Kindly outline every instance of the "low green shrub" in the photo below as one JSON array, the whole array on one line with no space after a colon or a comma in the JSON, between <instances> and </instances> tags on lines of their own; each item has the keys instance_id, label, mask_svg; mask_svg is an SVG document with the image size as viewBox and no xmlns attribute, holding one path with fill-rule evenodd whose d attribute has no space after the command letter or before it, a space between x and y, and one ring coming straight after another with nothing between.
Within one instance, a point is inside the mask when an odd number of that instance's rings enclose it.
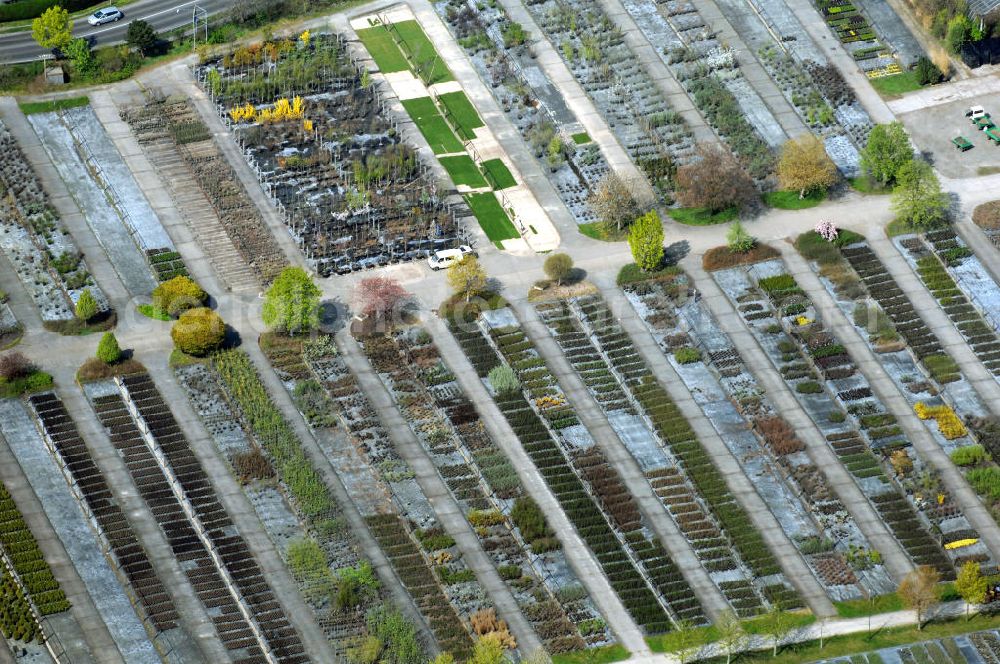
<instances>
[{"instance_id":1,"label":"low green shrub","mask_svg":"<svg viewBox=\"0 0 1000 664\"><path fill-rule=\"evenodd\" d=\"M701 361L701 354L698 349L691 347L681 347L674 351L674 359L680 364L691 364Z\"/></svg>"},{"instance_id":2,"label":"low green shrub","mask_svg":"<svg viewBox=\"0 0 1000 664\"><path fill-rule=\"evenodd\" d=\"M822 392L822 387L816 381L805 381L796 385L796 392L803 394L817 394Z\"/></svg>"},{"instance_id":3,"label":"low green shrub","mask_svg":"<svg viewBox=\"0 0 1000 664\"><path fill-rule=\"evenodd\" d=\"M970 466L977 465L983 462L990 461L991 457L982 445L976 444L958 448L951 453L951 459L956 465L963 466Z\"/></svg>"}]
</instances>

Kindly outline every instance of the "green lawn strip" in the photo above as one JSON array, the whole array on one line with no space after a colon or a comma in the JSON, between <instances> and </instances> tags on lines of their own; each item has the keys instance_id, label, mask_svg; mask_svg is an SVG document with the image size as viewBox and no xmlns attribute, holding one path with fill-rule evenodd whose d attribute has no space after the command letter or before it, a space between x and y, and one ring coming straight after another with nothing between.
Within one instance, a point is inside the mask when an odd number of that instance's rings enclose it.
<instances>
[{"instance_id":1,"label":"green lawn strip","mask_svg":"<svg viewBox=\"0 0 1000 664\"><path fill-rule=\"evenodd\" d=\"M576 145L581 145L586 144L591 142L592 140L588 133L584 131L572 135L571 137L573 141Z\"/></svg>"},{"instance_id":2,"label":"green lawn strip","mask_svg":"<svg viewBox=\"0 0 1000 664\"><path fill-rule=\"evenodd\" d=\"M826 192L822 190L817 190L800 199L799 191L777 191L765 193L763 197L764 202L770 207L779 209L792 210L806 209L814 207L826 199Z\"/></svg>"},{"instance_id":3,"label":"green lawn strip","mask_svg":"<svg viewBox=\"0 0 1000 664\"><path fill-rule=\"evenodd\" d=\"M703 208L672 208L667 210L669 216L680 223L696 226L714 225L731 221L737 217L738 211L735 207L731 207L718 212L714 214Z\"/></svg>"},{"instance_id":4,"label":"green lawn strip","mask_svg":"<svg viewBox=\"0 0 1000 664\"><path fill-rule=\"evenodd\" d=\"M163 321L170 321L172 318L167 312L157 308L152 304L141 304L136 307L139 313L151 319Z\"/></svg>"},{"instance_id":5,"label":"green lawn strip","mask_svg":"<svg viewBox=\"0 0 1000 664\"><path fill-rule=\"evenodd\" d=\"M456 91L439 95L438 99L445 108L447 117L457 129L457 132L462 139L469 140L475 138L474 129L485 126L476 110L463 91Z\"/></svg>"},{"instance_id":6,"label":"green lawn strip","mask_svg":"<svg viewBox=\"0 0 1000 664\"><path fill-rule=\"evenodd\" d=\"M939 639L974 632L1000 628L1000 617L976 615L967 622L963 617L950 620L925 624L922 630L917 630L916 626L894 628L874 629L870 635L866 632L824 638L822 649L818 640L781 646L777 657L772 657L770 649L741 654L738 659L740 664L800 664L819 661L829 661L839 657ZM715 663L727 661L724 656L703 661Z\"/></svg>"},{"instance_id":7,"label":"green lawn strip","mask_svg":"<svg viewBox=\"0 0 1000 664\"><path fill-rule=\"evenodd\" d=\"M917 233L943 228L946 224L940 224L927 227L915 228L906 221L899 219L894 219L885 228L886 235L891 238L901 235Z\"/></svg>"},{"instance_id":8,"label":"green lawn strip","mask_svg":"<svg viewBox=\"0 0 1000 664\"><path fill-rule=\"evenodd\" d=\"M620 643L564 653L551 654L551 664L608 664L626 659L631 655Z\"/></svg>"},{"instance_id":9,"label":"green lawn strip","mask_svg":"<svg viewBox=\"0 0 1000 664\"><path fill-rule=\"evenodd\" d=\"M514 186L518 183L500 158L495 158L483 162L482 166L484 174L492 187L496 190L500 190Z\"/></svg>"},{"instance_id":10,"label":"green lawn strip","mask_svg":"<svg viewBox=\"0 0 1000 664\"><path fill-rule=\"evenodd\" d=\"M416 20L410 20L392 24L397 37L402 43L403 49L414 65L415 69L414 73L429 85L454 80L453 76Z\"/></svg>"},{"instance_id":11,"label":"green lawn strip","mask_svg":"<svg viewBox=\"0 0 1000 664\"><path fill-rule=\"evenodd\" d=\"M653 653L669 653L676 651L678 640L684 640L676 631L660 635L647 636L645 640ZM796 612L789 612L789 622L792 628L797 629L816 623L816 616L810 613ZM748 634L763 634L762 625L768 618L762 617L746 619L741 621L744 632ZM693 628L699 635L698 641L706 643L714 642L719 638L719 634L715 626L709 626Z\"/></svg>"},{"instance_id":12,"label":"green lawn strip","mask_svg":"<svg viewBox=\"0 0 1000 664\"><path fill-rule=\"evenodd\" d=\"M626 240L628 235L627 229L619 230L615 227L610 228L604 222L598 221L578 225L578 230L584 235L592 239L608 242L617 242Z\"/></svg>"},{"instance_id":13,"label":"green lawn strip","mask_svg":"<svg viewBox=\"0 0 1000 664\"><path fill-rule=\"evenodd\" d=\"M848 180L852 188L859 192L866 194L883 195L890 194L893 188L889 187L882 187L880 183L874 182L866 175L861 175Z\"/></svg>"},{"instance_id":14,"label":"green lawn strip","mask_svg":"<svg viewBox=\"0 0 1000 664\"><path fill-rule=\"evenodd\" d=\"M439 161L449 174L454 184L459 185L460 184L469 186L473 188L479 188L489 186L486 180L482 175L473 160L467 155L456 155L452 156L443 156L438 158Z\"/></svg>"},{"instance_id":15,"label":"green lawn strip","mask_svg":"<svg viewBox=\"0 0 1000 664\"><path fill-rule=\"evenodd\" d=\"M503 240L520 238L519 234L493 192L475 194L469 194L465 196L467 203L484 231L492 242L499 242Z\"/></svg>"},{"instance_id":16,"label":"green lawn strip","mask_svg":"<svg viewBox=\"0 0 1000 664\"><path fill-rule=\"evenodd\" d=\"M464 152L464 147L462 143L454 133L429 96L401 101L404 107L428 142L434 154L443 154L459 152Z\"/></svg>"},{"instance_id":17,"label":"green lawn strip","mask_svg":"<svg viewBox=\"0 0 1000 664\"><path fill-rule=\"evenodd\" d=\"M389 31L384 26L376 26L357 31L358 36L378 66L382 73L391 73L409 70L409 63L394 41Z\"/></svg>"},{"instance_id":18,"label":"green lawn strip","mask_svg":"<svg viewBox=\"0 0 1000 664\"><path fill-rule=\"evenodd\" d=\"M89 105L89 98L85 96L34 102L20 102L19 106L22 112L26 115L64 110Z\"/></svg>"},{"instance_id":19,"label":"green lawn strip","mask_svg":"<svg viewBox=\"0 0 1000 664\"><path fill-rule=\"evenodd\" d=\"M917 80L915 70L903 73L872 79L870 81L872 85L879 94L885 98L891 98L896 97L904 93L920 89L923 87Z\"/></svg>"}]
</instances>

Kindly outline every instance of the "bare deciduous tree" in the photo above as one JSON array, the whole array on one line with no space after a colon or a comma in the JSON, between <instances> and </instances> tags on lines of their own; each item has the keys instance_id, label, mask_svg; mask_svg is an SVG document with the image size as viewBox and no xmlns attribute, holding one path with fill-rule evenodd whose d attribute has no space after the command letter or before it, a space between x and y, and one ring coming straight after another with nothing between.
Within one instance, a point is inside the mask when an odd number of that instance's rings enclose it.
<instances>
[{"instance_id":1,"label":"bare deciduous tree","mask_svg":"<svg viewBox=\"0 0 1000 664\"><path fill-rule=\"evenodd\" d=\"M613 228L619 231L628 226L643 212L642 207L637 199L632 184L616 173L610 172L600 181L589 197L588 202L599 218L609 229Z\"/></svg>"},{"instance_id":2,"label":"bare deciduous tree","mask_svg":"<svg viewBox=\"0 0 1000 664\"><path fill-rule=\"evenodd\" d=\"M758 196L753 181L729 150L719 146L702 144L697 147L698 160L680 167L677 171L677 199L684 207L703 208L713 213L732 207L744 208L756 201Z\"/></svg>"}]
</instances>

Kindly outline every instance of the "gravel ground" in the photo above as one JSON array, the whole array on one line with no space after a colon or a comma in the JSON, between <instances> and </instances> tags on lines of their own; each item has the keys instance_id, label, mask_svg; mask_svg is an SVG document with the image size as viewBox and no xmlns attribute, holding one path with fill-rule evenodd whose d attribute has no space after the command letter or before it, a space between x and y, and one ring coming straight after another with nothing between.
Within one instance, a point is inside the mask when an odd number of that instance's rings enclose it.
<instances>
[{"instance_id":1,"label":"gravel ground","mask_svg":"<svg viewBox=\"0 0 1000 664\"><path fill-rule=\"evenodd\" d=\"M173 250L173 243L163 228L117 149L90 106L67 110L65 119L75 137L79 139L99 166L105 180L112 185L118 204L125 214L125 220L131 227L139 244L146 249L168 248Z\"/></svg>"},{"instance_id":2,"label":"gravel ground","mask_svg":"<svg viewBox=\"0 0 1000 664\"><path fill-rule=\"evenodd\" d=\"M74 147L73 136L55 113L28 115L29 121L51 158L52 162L86 219L88 224L101 244L129 292L136 296L146 296L157 286L147 262L126 226L100 186L91 176L80 177L89 170Z\"/></svg>"}]
</instances>

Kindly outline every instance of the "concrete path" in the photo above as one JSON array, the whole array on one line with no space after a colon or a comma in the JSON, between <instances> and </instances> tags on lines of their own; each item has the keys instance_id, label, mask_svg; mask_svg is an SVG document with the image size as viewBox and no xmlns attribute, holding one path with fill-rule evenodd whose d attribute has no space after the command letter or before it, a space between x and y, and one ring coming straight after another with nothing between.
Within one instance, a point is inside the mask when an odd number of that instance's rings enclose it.
<instances>
[{"instance_id":1,"label":"concrete path","mask_svg":"<svg viewBox=\"0 0 1000 664\"><path fill-rule=\"evenodd\" d=\"M380 419L391 439L395 449L415 474L417 483L431 504L442 527L455 539L464 560L476 577L501 618L505 619L523 652L530 653L541 647L541 642L531 626L522 614L515 599L484 551L478 538L425 451L400 413L394 400L368 361L355 338L346 329L337 335L337 342L345 362L371 404L379 414Z\"/></svg>"},{"instance_id":2,"label":"concrete path","mask_svg":"<svg viewBox=\"0 0 1000 664\"><path fill-rule=\"evenodd\" d=\"M881 234L868 239L868 244L879 258L889 274L907 295L916 311L939 341L946 352L959 363L963 374L979 395L984 404L995 414L1000 414L1000 385L991 373L987 370L939 304L889 238Z\"/></svg>"},{"instance_id":3,"label":"concrete path","mask_svg":"<svg viewBox=\"0 0 1000 664\"><path fill-rule=\"evenodd\" d=\"M368 529L365 521L321 449L315 438L324 432L314 433L306 424L288 393L255 341L256 335L244 336L245 342L241 347L250 357L272 401L295 432L305 455L323 479L335 499L341 515L348 523L364 557L371 562L372 566L382 583L386 594L420 632L425 643L431 644L435 643L432 633L418 610L396 575L393 567Z\"/></svg>"},{"instance_id":4,"label":"concrete path","mask_svg":"<svg viewBox=\"0 0 1000 664\"><path fill-rule=\"evenodd\" d=\"M604 618L623 646L633 654L650 654L649 649L640 630L631 618L610 585L601 568L580 537L519 442L517 437L489 394L484 384L444 323L435 316L427 316L423 322L439 349L442 357L469 399L476 404L478 414L491 437L505 453L515 469L526 491L543 511L549 524L561 542L563 552L576 575L585 586Z\"/></svg>"},{"instance_id":5,"label":"concrete path","mask_svg":"<svg viewBox=\"0 0 1000 664\"><path fill-rule=\"evenodd\" d=\"M771 550L787 578L796 588L809 608L818 616L836 615L834 607L821 586L754 488L751 481L741 469L738 461L732 454L664 355L644 324L637 316L622 316L619 322L646 364L686 417L699 440L724 478L729 489L743 508ZM626 311L630 306L621 290L606 284L601 289L612 311Z\"/></svg>"},{"instance_id":6,"label":"concrete path","mask_svg":"<svg viewBox=\"0 0 1000 664\"><path fill-rule=\"evenodd\" d=\"M796 17L817 46L824 52L830 63L836 67L855 94L862 107L867 111L873 122L879 124L891 122L895 119L893 113L872 86L866 76L860 69L851 55L844 49L839 40L816 9L813 3L799 0L788 0L785 4Z\"/></svg>"},{"instance_id":7,"label":"concrete path","mask_svg":"<svg viewBox=\"0 0 1000 664\"><path fill-rule=\"evenodd\" d=\"M786 245L781 247L786 266L810 299L830 332L842 343L860 370L868 380L873 392L890 412L896 417L907 439L927 462L937 470L963 513L995 556L1000 556L1000 528L963 476L961 472L913 413L912 409L876 358L865 340L861 339L853 325L834 302L815 274L792 246Z\"/></svg>"},{"instance_id":8,"label":"concrete path","mask_svg":"<svg viewBox=\"0 0 1000 664\"><path fill-rule=\"evenodd\" d=\"M709 616L714 620L730 607L700 562L695 552L652 489L638 464L607 420L606 415L571 365L535 309L524 301L512 305L524 332L554 375L577 415L620 476L650 525Z\"/></svg>"},{"instance_id":9,"label":"concrete path","mask_svg":"<svg viewBox=\"0 0 1000 664\"><path fill-rule=\"evenodd\" d=\"M91 456L109 485L164 587L171 595L180 616L183 628L193 639L192 645L209 661L226 662L229 657L205 608L198 599L186 575L180 567L155 519L133 483L121 456L108 438L83 394L73 382L73 367L63 367L53 373L59 386L58 395L73 418Z\"/></svg>"},{"instance_id":10,"label":"concrete path","mask_svg":"<svg viewBox=\"0 0 1000 664\"><path fill-rule=\"evenodd\" d=\"M743 360L781 415L789 423L806 446L806 452L813 463L823 474L828 484L851 515L858 527L875 549L882 554L884 563L894 580L899 581L913 569L913 564L835 454L814 422L778 374L754 336L746 329L740 316L733 308L729 300L708 273L702 269L700 257L690 257L681 263L723 331L728 335Z\"/></svg>"},{"instance_id":11,"label":"concrete path","mask_svg":"<svg viewBox=\"0 0 1000 664\"><path fill-rule=\"evenodd\" d=\"M45 618L47 632L53 640L53 649L58 655L61 649L73 663L125 664L106 626L102 620L74 566L49 521L40 503L6 441L0 435L0 481L12 496L18 509L39 546L47 563L71 605L71 610Z\"/></svg>"},{"instance_id":12,"label":"concrete path","mask_svg":"<svg viewBox=\"0 0 1000 664\"><path fill-rule=\"evenodd\" d=\"M306 652L313 661L334 661L334 656L328 641L314 619L311 610L302 598L298 587L260 522L256 512L239 486L197 414L193 410L185 392L177 382L174 374L167 367L170 352L165 350L137 358L145 361L152 370L149 374L163 398L173 413L202 469L211 481L217 497L252 553L286 615L300 637Z\"/></svg>"},{"instance_id":13,"label":"concrete path","mask_svg":"<svg viewBox=\"0 0 1000 664\"><path fill-rule=\"evenodd\" d=\"M569 109L573 112L588 134L599 146L612 170L634 185L638 197L651 204L658 199L643 171L633 162L613 131L609 127L606 120L583 89L561 57L522 3L517 0L498 0L511 20L522 25L529 36L529 47L534 54L538 66L562 96Z\"/></svg>"}]
</instances>

